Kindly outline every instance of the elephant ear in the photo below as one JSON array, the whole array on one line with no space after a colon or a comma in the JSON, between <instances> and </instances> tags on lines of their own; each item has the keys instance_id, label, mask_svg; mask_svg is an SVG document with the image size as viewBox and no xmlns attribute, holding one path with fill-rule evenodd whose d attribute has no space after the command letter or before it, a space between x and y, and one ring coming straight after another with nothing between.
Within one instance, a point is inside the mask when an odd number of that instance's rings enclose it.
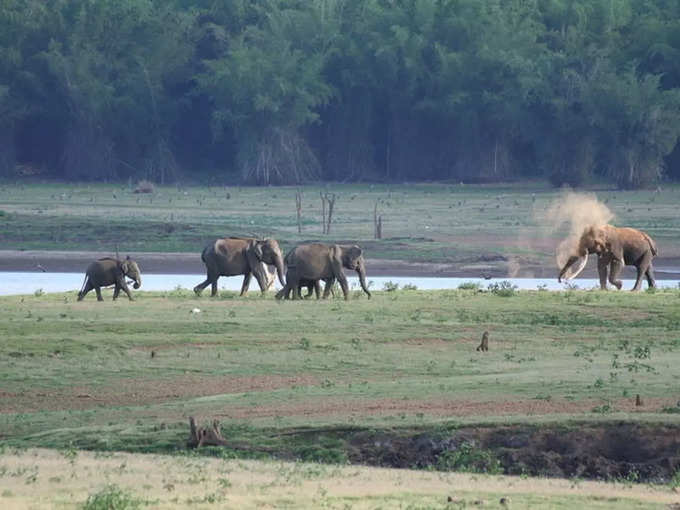
<instances>
[{"instance_id":1,"label":"elephant ear","mask_svg":"<svg viewBox=\"0 0 680 510\"><path fill-rule=\"evenodd\" d=\"M256 240L252 240L249 246L248 252L258 260L256 261L261 261L263 256L262 241Z\"/></svg>"},{"instance_id":2,"label":"elephant ear","mask_svg":"<svg viewBox=\"0 0 680 510\"><path fill-rule=\"evenodd\" d=\"M129 256L126 260L121 263L120 264L119 266L123 274L126 275L129 271L130 264L129 263Z\"/></svg>"}]
</instances>

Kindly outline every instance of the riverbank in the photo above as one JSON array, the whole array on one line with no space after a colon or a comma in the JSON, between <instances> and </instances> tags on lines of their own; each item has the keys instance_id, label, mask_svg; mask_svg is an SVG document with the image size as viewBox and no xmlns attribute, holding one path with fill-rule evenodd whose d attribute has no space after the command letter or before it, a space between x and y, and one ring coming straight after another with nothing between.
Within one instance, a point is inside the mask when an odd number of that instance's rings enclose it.
<instances>
[{"instance_id":1,"label":"riverbank","mask_svg":"<svg viewBox=\"0 0 680 510\"><path fill-rule=\"evenodd\" d=\"M411 261L367 258L367 272L369 276L382 277L398 277L503 278L555 278L557 273L557 268L503 257L483 255L463 262L453 263L415 262ZM84 251L0 250L0 272L24 272L83 273L88 264L98 258L116 255L110 252ZM175 252L171 253L155 252L124 252L121 256L129 255L137 261L144 274L205 274L205 268L199 253ZM674 280L680 278L680 257L656 257L654 261L656 278L660 280ZM580 278L597 278L596 261L591 260ZM622 275L626 279L635 279L635 268L627 267Z\"/></svg>"}]
</instances>

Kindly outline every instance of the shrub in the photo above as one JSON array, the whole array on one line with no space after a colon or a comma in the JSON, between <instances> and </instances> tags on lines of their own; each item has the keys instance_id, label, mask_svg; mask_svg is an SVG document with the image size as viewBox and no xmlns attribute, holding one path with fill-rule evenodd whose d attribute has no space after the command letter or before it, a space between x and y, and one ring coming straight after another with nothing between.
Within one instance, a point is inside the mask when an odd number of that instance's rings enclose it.
<instances>
[{"instance_id":1,"label":"shrub","mask_svg":"<svg viewBox=\"0 0 680 510\"><path fill-rule=\"evenodd\" d=\"M395 283L391 281L388 281L383 284L383 291L390 292L391 292L395 291L399 289L399 284Z\"/></svg>"},{"instance_id":2,"label":"shrub","mask_svg":"<svg viewBox=\"0 0 680 510\"><path fill-rule=\"evenodd\" d=\"M462 282L464 283L459 284L458 289L461 290L479 290L481 289L481 285L479 283L475 282Z\"/></svg>"},{"instance_id":3,"label":"shrub","mask_svg":"<svg viewBox=\"0 0 680 510\"><path fill-rule=\"evenodd\" d=\"M459 447L454 450L449 450L444 452L437 457L436 468L443 471L459 471L479 473L498 474L502 473L503 471L500 461L493 452L476 447L473 442L464 442Z\"/></svg>"},{"instance_id":4,"label":"shrub","mask_svg":"<svg viewBox=\"0 0 680 510\"><path fill-rule=\"evenodd\" d=\"M155 188L154 184L150 181L146 180L142 180L138 182L136 187L133 191L133 193L144 193L146 194L153 193Z\"/></svg>"},{"instance_id":5,"label":"shrub","mask_svg":"<svg viewBox=\"0 0 680 510\"><path fill-rule=\"evenodd\" d=\"M497 283L489 284L488 289L490 291L494 294L503 297L510 297L514 295L517 291L517 286L508 281L504 281Z\"/></svg>"},{"instance_id":6,"label":"shrub","mask_svg":"<svg viewBox=\"0 0 680 510\"><path fill-rule=\"evenodd\" d=\"M83 510L122 510L135 509L140 506L141 501L122 489L115 485L109 485L100 491L89 496L83 506Z\"/></svg>"}]
</instances>

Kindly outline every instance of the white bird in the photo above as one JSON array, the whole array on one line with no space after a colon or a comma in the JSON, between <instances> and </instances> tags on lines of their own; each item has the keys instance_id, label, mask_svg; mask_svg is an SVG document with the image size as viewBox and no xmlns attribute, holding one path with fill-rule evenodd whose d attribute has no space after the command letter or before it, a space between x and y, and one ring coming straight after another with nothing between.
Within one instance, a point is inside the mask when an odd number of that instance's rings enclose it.
<instances>
[{"instance_id":1,"label":"white bird","mask_svg":"<svg viewBox=\"0 0 680 510\"><path fill-rule=\"evenodd\" d=\"M190 313L193 314L197 314L201 313L201 310L198 308L193 308Z\"/></svg>"}]
</instances>

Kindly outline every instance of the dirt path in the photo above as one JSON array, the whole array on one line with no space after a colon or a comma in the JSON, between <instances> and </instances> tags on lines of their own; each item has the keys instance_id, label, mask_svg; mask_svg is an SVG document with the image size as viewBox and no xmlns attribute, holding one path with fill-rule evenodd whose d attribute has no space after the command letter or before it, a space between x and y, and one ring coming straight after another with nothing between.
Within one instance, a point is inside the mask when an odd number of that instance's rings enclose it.
<instances>
[{"instance_id":1,"label":"dirt path","mask_svg":"<svg viewBox=\"0 0 680 510\"><path fill-rule=\"evenodd\" d=\"M482 255L472 260L467 260L456 263L435 263L380 259L367 259L367 272L370 276L463 277L477 278L483 276L490 276L498 278L511 277L551 278L556 276L556 269L551 266L542 266L531 262L506 259L502 257ZM89 263L97 258L114 255L108 252L78 251L40 251L0 250L0 271L55 272L83 272ZM131 252L120 255L130 255L138 262L143 273L154 274L205 274L205 267L198 253ZM657 279L680 279L680 257L671 256L655 258L656 275ZM589 278L597 278L595 265L592 261L581 276ZM634 278L634 268L626 268L623 278Z\"/></svg>"}]
</instances>

